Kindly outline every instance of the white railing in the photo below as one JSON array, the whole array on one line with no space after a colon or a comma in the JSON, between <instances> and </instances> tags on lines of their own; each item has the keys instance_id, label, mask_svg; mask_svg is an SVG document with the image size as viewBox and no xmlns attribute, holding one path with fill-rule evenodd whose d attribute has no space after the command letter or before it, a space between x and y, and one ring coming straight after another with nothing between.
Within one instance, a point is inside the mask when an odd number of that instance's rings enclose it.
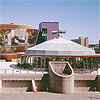
<instances>
[{"instance_id":1,"label":"white railing","mask_svg":"<svg viewBox=\"0 0 100 100\"><path fill-rule=\"evenodd\" d=\"M35 71L31 70L20 70L14 69L16 70L12 69L0 69L0 74L48 74L48 71L40 70L33 70Z\"/></svg>"}]
</instances>

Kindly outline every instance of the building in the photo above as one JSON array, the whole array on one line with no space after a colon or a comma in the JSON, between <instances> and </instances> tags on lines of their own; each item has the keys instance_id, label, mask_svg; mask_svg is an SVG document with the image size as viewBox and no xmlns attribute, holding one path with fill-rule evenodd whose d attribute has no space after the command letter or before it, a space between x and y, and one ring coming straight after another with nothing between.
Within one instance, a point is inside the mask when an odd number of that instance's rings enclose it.
<instances>
[{"instance_id":1,"label":"building","mask_svg":"<svg viewBox=\"0 0 100 100\"><path fill-rule=\"evenodd\" d=\"M84 37L79 37L79 39L72 39L71 41L75 42L83 46L88 47L89 47L89 42L88 37L82 38Z\"/></svg>"},{"instance_id":2,"label":"building","mask_svg":"<svg viewBox=\"0 0 100 100\"><path fill-rule=\"evenodd\" d=\"M18 62L3 62L5 63L0 62L0 92L27 92L31 91L35 92L40 91L46 91L62 93L66 94L68 93L79 92L100 91L100 54L96 54L95 51L89 48L80 45L72 41L63 38L58 35L58 37L53 39L51 39L40 44L34 46L34 44L31 44L29 37L30 35L30 38L35 36L31 35L33 31L30 32L29 30L25 32L24 32L5 31L1 33L1 54L2 52L1 56L6 54L5 53L3 48L2 50L3 47L9 48L7 46L11 47L15 45L16 50L18 50L16 46L17 45L18 47L23 46L25 47L25 52L23 53L16 51L18 59ZM11 49L8 49L6 53L9 54L13 55L15 53L11 52L7 52ZM9 40L8 42L5 40ZM4 34L8 33L7 34L7 35ZM32 43L34 43L33 40ZM14 27L13 28L16 30ZM9 35L10 32L10 37ZM36 40L35 43L36 44Z\"/></svg>"},{"instance_id":3,"label":"building","mask_svg":"<svg viewBox=\"0 0 100 100\"><path fill-rule=\"evenodd\" d=\"M34 27L30 25L26 25L12 24L0 24L0 54L1 58L3 58L8 61L12 61L10 60L13 59L17 58L17 53L20 52L25 52L26 49L30 47L35 45L36 44L39 33L39 30L35 29L34 28Z\"/></svg>"},{"instance_id":4,"label":"building","mask_svg":"<svg viewBox=\"0 0 100 100\"><path fill-rule=\"evenodd\" d=\"M53 34L52 31L58 31L59 29L59 22L41 22L39 25L39 29L42 34L42 42L52 39L58 37L58 35L57 34Z\"/></svg>"},{"instance_id":5,"label":"building","mask_svg":"<svg viewBox=\"0 0 100 100\"><path fill-rule=\"evenodd\" d=\"M95 44L89 44L89 48L92 48L90 49L95 50Z\"/></svg>"},{"instance_id":6,"label":"building","mask_svg":"<svg viewBox=\"0 0 100 100\"><path fill-rule=\"evenodd\" d=\"M94 49L96 53L100 53L100 41L99 39L99 44L89 44L89 49L90 47L93 51Z\"/></svg>"},{"instance_id":7,"label":"building","mask_svg":"<svg viewBox=\"0 0 100 100\"><path fill-rule=\"evenodd\" d=\"M39 86L40 85L36 85L37 88L39 92L39 90L40 86L43 87L43 84L51 91L62 93L66 93L81 92L86 92L94 90L96 90L100 91L100 74L97 73L99 73L98 68L100 62L99 57L100 59L100 55L95 54L95 51L91 49L80 45L76 43L66 39L59 37L47 41L33 47L27 49L25 53L26 54L19 54L17 55L21 56L21 62L19 62L17 66L21 68L26 68L35 69L36 72L38 70L42 72L45 70L49 71L48 72L48 76L49 76L47 81L43 82L43 80L39 81L42 84ZM34 81L34 85L35 83L37 84L37 81ZM41 75L43 75L42 73Z\"/></svg>"}]
</instances>

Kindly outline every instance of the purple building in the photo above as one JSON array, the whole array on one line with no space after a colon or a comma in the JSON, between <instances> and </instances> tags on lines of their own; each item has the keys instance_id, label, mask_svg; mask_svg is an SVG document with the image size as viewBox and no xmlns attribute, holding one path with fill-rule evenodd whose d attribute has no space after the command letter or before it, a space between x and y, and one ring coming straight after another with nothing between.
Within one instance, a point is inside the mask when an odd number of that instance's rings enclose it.
<instances>
[{"instance_id":1,"label":"purple building","mask_svg":"<svg viewBox=\"0 0 100 100\"><path fill-rule=\"evenodd\" d=\"M59 29L59 22L41 22L39 25L40 32L42 32L42 42L52 39L58 37L58 35L56 34L52 34L52 31L58 31Z\"/></svg>"}]
</instances>

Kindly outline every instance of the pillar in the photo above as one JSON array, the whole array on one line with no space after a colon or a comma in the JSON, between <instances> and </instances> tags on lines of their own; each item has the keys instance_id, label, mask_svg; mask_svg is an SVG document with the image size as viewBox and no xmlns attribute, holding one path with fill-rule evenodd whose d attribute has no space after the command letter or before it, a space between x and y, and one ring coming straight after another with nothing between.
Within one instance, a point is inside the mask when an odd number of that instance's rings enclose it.
<instances>
[{"instance_id":1,"label":"pillar","mask_svg":"<svg viewBox=\"0 0 100 100\"><path fill-rule=\"evenodd\" d=\"M38 69L38 57L36 57L36 66Z\"/></svg>"},{"instance_id":2,"label":"pillar","mask_svg":"<svg viewBox=\"0 0 100 100\"><path fill-rule=\"evenodd\" d=\"M35 82L35 80L32 80L32 88L33 92L37 92L37 88Z\"/></svg>"},{"instance_id":3,"label":"pillar","mask_svg":"<svg viewBox=\"0 0 100 100\"><path fill-rule=\"evenodd\" d=\"M32 56L32 66L34 66L34 56Z\"/></svg>"},{"instance_id":4,"label":"pillar","mask_svg":"<svg viewBox=\"0 0 100 100\"><path fill-rule=\"evenodd\" d=\"M42 67L42 56L41 58L41 69Z\"/></svg>"},{"instance_id":5,"label":"pillar","mask_svg":"<svg viewBox=\"0 0 100 100\"><path fill-rule=\"evenodd\" d=\"M44 69L45 67L45 56L44 58Z\"/></svg>"}]
</instances>

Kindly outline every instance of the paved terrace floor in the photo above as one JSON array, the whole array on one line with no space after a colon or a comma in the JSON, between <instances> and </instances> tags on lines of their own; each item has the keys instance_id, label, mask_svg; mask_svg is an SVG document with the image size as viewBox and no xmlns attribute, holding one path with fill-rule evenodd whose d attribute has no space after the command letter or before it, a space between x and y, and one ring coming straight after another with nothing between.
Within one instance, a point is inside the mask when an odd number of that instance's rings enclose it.
<instances>
[{"instance_id":1,"label":"paved terrace floor","mask_svg":"<svg viewBox=\"0 0 100 100\"><path fill-rule=\"evenodd\" d=\"M41 70L38 68L39 69L35 69L35 71L33 70L23 69L17 68L16 69L15 64L18 64L14 62L0 62L0 74L48 74L47 70L46 72L45 69ZM12 64L12 68L11 66ZM14 64L14 68L13 66Z\"/></svg>"},{"instance_id":2,"label":"paved terrace floor","mask_svg":"<svg viewBox=\"0 0 100 100\"><path fill-rule=\"evenodd\" d=\"M96 92L98 93L80 93L66 94L61 94L53 93L43 92L39 92L37 93L1 93L0 96L0 100L100 100L100 93Z\"/></svg>"}]
</instances>

